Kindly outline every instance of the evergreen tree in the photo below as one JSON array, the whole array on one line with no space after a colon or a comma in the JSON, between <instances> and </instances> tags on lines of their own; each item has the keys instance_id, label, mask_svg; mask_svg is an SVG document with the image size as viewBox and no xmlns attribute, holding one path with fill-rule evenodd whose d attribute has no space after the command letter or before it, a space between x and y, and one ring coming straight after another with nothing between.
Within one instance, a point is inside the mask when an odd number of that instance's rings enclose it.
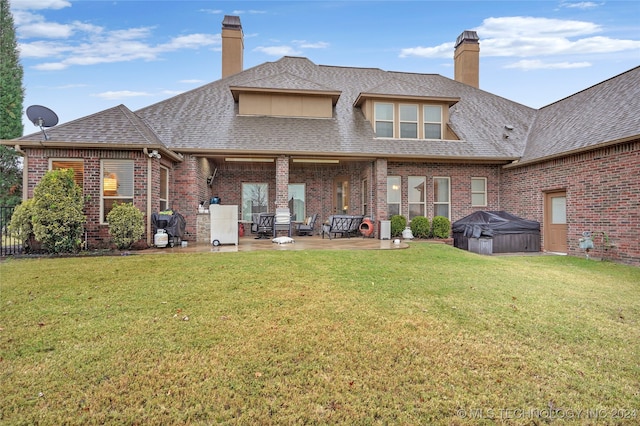
<instances>
[{"instance_id":1,"label":"evergreen tree","mask_svg":"<svg viewBox=\"0 0 640 426\"><path fill-rule=\"evenodd\" d=\"M7 140L22 136L23 130L22 117L24 90L22 85L23 69L20 63L13 18L9 8L9 0L0 0L0 139ZM22 183L21 162L18 154L13 149L0 144L0 205L9 206L17 205L22 197Z\"/></svg>"}]
</instances>

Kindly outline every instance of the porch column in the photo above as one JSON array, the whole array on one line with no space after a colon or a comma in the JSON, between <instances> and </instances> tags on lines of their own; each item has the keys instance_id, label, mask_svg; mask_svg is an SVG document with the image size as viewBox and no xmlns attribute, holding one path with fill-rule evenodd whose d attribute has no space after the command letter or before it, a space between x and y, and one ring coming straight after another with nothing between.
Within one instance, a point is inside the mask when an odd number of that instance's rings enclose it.
<instances>
[{"instance_id":1,"label":"porch column","mask_svg":"<svg viewBox=\"0 0 640 426\"><path fill-rule=\"evenodd\" d=\"M276 208L288 208L288 195L289 173L289 158L286 156L280 156L276 158L276 197L275 202Z\"/></svg>"},{"instance_id":2,"label":"porch column","mask_svg":"<svg viewBox=\"0 0 640 426\"><path fill-rule=\"evenodd\" d=\"M375 195L374 202L373 211L375 215L374 219L379 222L381 220L388 220L387 195L387 183L388 169L387 160L383 158L378 158L375 162L374 178L373 187Z\"/></svg>"}]
</instances>

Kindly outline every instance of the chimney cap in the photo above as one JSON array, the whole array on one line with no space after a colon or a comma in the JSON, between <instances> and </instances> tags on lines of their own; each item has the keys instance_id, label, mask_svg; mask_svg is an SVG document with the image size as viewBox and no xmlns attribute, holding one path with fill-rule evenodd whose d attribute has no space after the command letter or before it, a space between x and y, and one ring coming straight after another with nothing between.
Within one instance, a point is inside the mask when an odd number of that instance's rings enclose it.
<instances>
[{"instance_id":1,"label":"chimney cap","mask_svg":"<svg viewBox=\"0 0 640 426\"><path fill-rule=\"evenodd\" d=\"M225 29L232 29L241 30L242 28L239 15L237 16L225 15L222 24L222 28Z\"/></svg>"},{"instance_id":2,"label":"chimney cap","mask_svg":"<svg viewBox=\"0 0 640 426\"><path fill-rule=\"evenodd\" d=\"M479 42L479 38L476 31L466 30L465 30L458 36L456 40L455 47L456 48L461 44L465 42L468 42L478 44Z\"/></svg>"}]
</instances>

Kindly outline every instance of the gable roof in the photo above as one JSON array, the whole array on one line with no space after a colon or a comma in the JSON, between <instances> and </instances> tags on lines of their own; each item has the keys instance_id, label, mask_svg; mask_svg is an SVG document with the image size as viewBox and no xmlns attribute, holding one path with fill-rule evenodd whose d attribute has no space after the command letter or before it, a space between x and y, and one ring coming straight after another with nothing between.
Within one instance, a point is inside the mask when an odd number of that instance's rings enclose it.
<instances>
[{"instance_id":1,"label":"gable roof","mask_svg":"<svg viewBox=\"0 0 640 426\"><path fill-rule=\"evenodd\" d=\"M413 74L389 72L378 69L324 66L317 65L305 58L284 57L278 61L266 63L142 109L135 112L151 124L166 145L178 151L207 154L226 153L312 155L317 154L370 157L478 159L507 161L519 157L524 147L524 139L535 110L435 74ZM451 128L464 139L453 141L390 139L376 139L371 125L354 103L362 93L383 92L379 88L384 88L396 95L449 99L460 99L455 107L460 113L451 117ZM274 87L274 81L278 83L276 88L283 91L304 89L327 90L340 93L333 118L327 119L239 116L231 91L236 88L262 86ZM519 124L519 130L508 140L503 138L503 128L506 122Z\"/></svg>"},{"instance_id":2,"label":"gable roof","mask_svg":"<svg viewBox=\"0 0 640 426\"><path fill-rule=\"evenodd\" d=\"M120 147L129 146L166 147L149 126L144 122L142 118L135 114L123 104L61 125L45 129L51 145L55 142L62 143L76 143L84 145L94 145L103 146L107 144ZM42 133L34 133L17 139L21 142L36 141L42 141Z\"/></svg>"},{"instance_id":3,"label":"gable roof","mask_svg":"<svg viewBox=\"0 0 640 426\"><path fill-rule=\"evenodd\" d=\"M231 154L264 155L321 155L363 158L376 158L494 161L519 165L638 137L640 131L640 90L640 66L537 111L501 97L439 75L385 71L377 68L359 68L317 65L306 58L284 57L277 61L265 63L133 112L121 105L48 129L48 146L73 143L84 146L97 146L114 149L146 146L166 150L176 159L180 152L206 156ZM450 105L448 126L461 140L378 139L359 106L361 98L377 96L404 99L433 99ZM333 118L298 118L238 115L237 92L263 90L284 93L303 93L332 97L334 104ZM21 142L43 143L39 132L16 139Z\"/></svg>"},{"instance_id":4,"label":"gable roof","mask_svg":"<svg viewBox=\"0 0 640 426\"><path fill-rule=\"evenodd\" d=\"M610 144L640 138L640 70L640 66L628 71L538 110L520 163L527 163L587 149L591 149Z\"/></svg>"}]
</instances>

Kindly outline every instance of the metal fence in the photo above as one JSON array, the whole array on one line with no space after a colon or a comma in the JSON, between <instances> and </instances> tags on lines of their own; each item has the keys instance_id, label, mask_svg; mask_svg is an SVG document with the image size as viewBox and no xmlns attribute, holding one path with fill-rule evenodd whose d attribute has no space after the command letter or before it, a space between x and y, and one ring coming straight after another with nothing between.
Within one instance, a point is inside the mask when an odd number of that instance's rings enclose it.
<instances>
[{"instance_id":1,"label":"metal fence","mask_svg":"<svg viewBox=\"0 0 640 426\"><path fill-rule=\"evenodd\" d=\"M0 250L0 257L8 256L18 254L22 254L23 250L23 247L21 242L12 237L9 230L9 224L15 208L11 207L0 206L0 235L1 239Z\"/></svg>"}]
</instances>

